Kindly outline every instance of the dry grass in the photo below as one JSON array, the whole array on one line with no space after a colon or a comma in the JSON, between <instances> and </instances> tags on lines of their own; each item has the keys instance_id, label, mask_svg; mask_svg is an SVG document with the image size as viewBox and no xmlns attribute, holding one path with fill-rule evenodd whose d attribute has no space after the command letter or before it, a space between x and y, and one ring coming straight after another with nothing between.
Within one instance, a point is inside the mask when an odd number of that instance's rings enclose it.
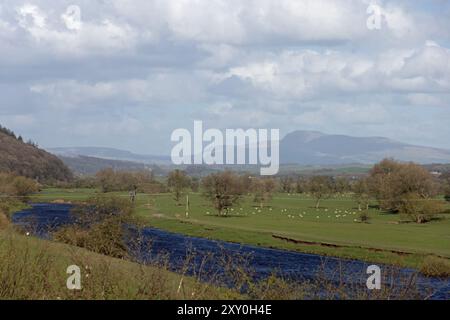
<instances>
[{"instance_id":1,"label":"dry grass","mask_svg":"<svg viewBox=\"0 0 450 320\"><path fill-rule=\"evenodd\" d=\"M440 258L435 256L429 256L425 258L421 267L420 272L425 275L431 277L450 277L450 261L447 259Z\"/></svg>"},{"instance_id":2,"label":"dry grass","mask_svg":"<svg viewBox=\"0 0 450 320\"><path fill-rule=\"evenodd\" d=\"M236 296L236 294L227 289L209 286L194 279L168 271L167 265L162 264L150 266L138 264L93 253L83 249L71 246L19 235L10 230L0 232L0 299L130 299L134 300L163 299L222 299ZM66 271L69 265L78 265L82 270L82 291L68 290L66 286L68 275ZM179 290L181 279L183 290Z\"/></svg>"},{"instance_id":3,"label":"dry grass","mask_svg":"<svg viewBox=\"0 0 450 320\"><path fill-rule=\"evenodd\" d=\"M3 230L9 227L10 223L8 218L7 217L4 213L0 211L0 230Z\"/></svg>"}]
</instances>

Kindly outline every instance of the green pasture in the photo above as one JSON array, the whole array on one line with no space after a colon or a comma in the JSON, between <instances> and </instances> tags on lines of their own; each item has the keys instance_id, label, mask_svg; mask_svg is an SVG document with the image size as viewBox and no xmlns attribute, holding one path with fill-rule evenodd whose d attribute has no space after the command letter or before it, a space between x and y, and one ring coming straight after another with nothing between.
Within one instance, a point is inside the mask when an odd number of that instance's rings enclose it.
<instances>
[{"instance_id":1,"label":"green pasture","mask_svg":"<svg viewBox=\"0 0 450 320\"><path fill-rule=\"evenodd\" d=\"M251 196L246 197L228 213L226 217L218 216L211 204L199 194L190 193L189 198L190 205L188 217L186 215L185 196L178 205L171 194L159 194L155 195L139 194L137 199L135 213L139 217L147 224L159 228L188 235L261 246L334 256L417 267L426 255L437 255L450 258L450 215L444 213L437 220L424 224L408 222L398 215L380 211L374 205L369 209L370 223L360 223L358 217L360 213L351 195L345 195L322 201L319 209L315 209L315 200L305 195L291 194L276 194L265 207L260 208L252 200ZM95 194L96 190L84 189L67 190L47 189L34 197L32 201L44 201L62 200L75 202L82 201ZM127 192L115 194L127 197Z\"/></svg>"}]
</instances>

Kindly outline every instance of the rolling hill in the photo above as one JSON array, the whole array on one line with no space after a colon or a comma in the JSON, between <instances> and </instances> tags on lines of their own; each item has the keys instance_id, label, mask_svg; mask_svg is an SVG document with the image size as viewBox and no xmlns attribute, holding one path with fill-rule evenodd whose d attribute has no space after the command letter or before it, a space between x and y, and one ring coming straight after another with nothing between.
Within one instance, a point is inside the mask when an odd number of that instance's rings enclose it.
<instances>
[{"instance_id":1,"label":"rolling hill","mask_svg":"<svg viewBox=\"0 0 450 320\"><path fill-rule=\"evenodd\" d=\"M122 171L152 171L154 175L159 175L163 173L162 169L155 165L148 165L143 163L128 161L106 159L84 156L76 156L72 157L58 156L74 173L81 175L94 175L98 172L104 169L111 168L115 170Z\"/></svg>"},{"instance_id":2,"label":"rolling hill","mask_svg":"<svg viewBox=\"0 0 450 320\"><path fill-rule=\"evenodd\" d=\"M407 144L382 137L355 137L343 135L330 135L314 131L295 131L285 136L280 142L280 160L282 164L321 165L330 165L356 163L365 164L373 164L385 158L394 158L401 161L410 161L422 164L439 163L450 163L450 150L441 149Z\"/></svg>"},{"instance_id":3,"label":"rolling hill","mask_svg":"<svg viewBox=\"0 0 450 320\"><path fill-rule=\"evenodd\" d=\"M382 137L356 137L344 135L334 135L313 131L295 131L286 135L280 142L280 164L285 165L318 166L327 167L345 165L369 165L380 161L385 158L393 158L400 161L411 161L421 164L450 163L450 150L408 144ZM47 150L60 157L67 163L78 162L81 166L80 157L115 160L145 164L168 165L172 164L169 156L158 156L138 154L118 149L91 147L76 147L74 148L51 148Z\"/></svg>"},{"instance_id":4,"label":"rolling hill","mask_svg":"<svg viewBox=\"0 0 450 320\"><path fill-rule=\"evenodd\" d=\"M97 147L60 147L58 148L48 148L47 150L53 154L61 157L70 158L75 158L81 156L103 159L124 161L148 164L170 164L170 156L158 156L150 155L138 154L123 150L113 148Z\"/></svg>"},{"instance_id":5,"label":"rolling hill","mask_svg":"<svg viewBox=\"0 0 450 320\"><path fill-rule=\"evenodd\" d=\"M41 182L52 180L65 181L72 179L72 173L68 167L59 159L55 156L39 148L35 145L31 143L24 143L20 137L16 137L13 132L0 126L0 172L7 172L36 179Z\"/></svg>"}]
</instances>

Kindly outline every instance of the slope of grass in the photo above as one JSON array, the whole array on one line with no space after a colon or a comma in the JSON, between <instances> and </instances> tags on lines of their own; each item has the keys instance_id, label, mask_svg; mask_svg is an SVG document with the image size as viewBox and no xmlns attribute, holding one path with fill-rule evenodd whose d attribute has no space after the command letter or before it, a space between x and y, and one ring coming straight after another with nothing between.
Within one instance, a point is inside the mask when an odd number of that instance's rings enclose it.
<instances>
[{"instance_id":1,"label":"slope of grass","mask_svg":"<svg viewBox=\"0 0 450 320\"><path fill-rule=\"evenodd\" d=\"M227 289L217 288L188 277L168 271L164 264L156 266L144 266L128 261L113 258L93 253L83 249L62 244L43 240L18 234L10 229L0 230L0 299L148 299L218 299L235 298L240 296ZM69 275L66 271L69 265L78 265L81 269L81 290L67 290L66 282Z\"/></svg>"}]
</instances>

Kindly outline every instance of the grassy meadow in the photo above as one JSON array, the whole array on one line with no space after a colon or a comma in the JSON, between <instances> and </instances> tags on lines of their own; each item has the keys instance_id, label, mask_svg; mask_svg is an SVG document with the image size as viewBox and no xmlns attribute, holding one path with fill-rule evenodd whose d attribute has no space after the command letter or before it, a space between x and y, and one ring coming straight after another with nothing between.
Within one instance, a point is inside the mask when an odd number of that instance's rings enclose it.
<instances>
[{"instance_id":1,"label":"grassy meadow","mask_svg":"<svg viewBox=\"0 0 450 320\"><path fill-rule=\"evenodd\" d=\"M178 205L171 194L138 195L134 214L148 225L170 231L195 236L246 244L299 251L318 254L419 268L426 256L433 255L450 258L450 215L442 214L439 219L425 224L419 224L403 221L401 216L381 211L373 207L369 209L370 222L366 223L359 222L359 211L356 203L349 194L322 201L318 210L314 206L316 201L307 195L291 194L276 194L264 208L260 208L254 203L251 196L246 197L224 217L218 217L211 204L199 194L189 193L189 217L186 217L185 196ZM80 202L95 194L95 189L46 189L31 199L36 202L61 201ZM127 192L113 194L128 197Z\"/></svg>"}]
</instances>

